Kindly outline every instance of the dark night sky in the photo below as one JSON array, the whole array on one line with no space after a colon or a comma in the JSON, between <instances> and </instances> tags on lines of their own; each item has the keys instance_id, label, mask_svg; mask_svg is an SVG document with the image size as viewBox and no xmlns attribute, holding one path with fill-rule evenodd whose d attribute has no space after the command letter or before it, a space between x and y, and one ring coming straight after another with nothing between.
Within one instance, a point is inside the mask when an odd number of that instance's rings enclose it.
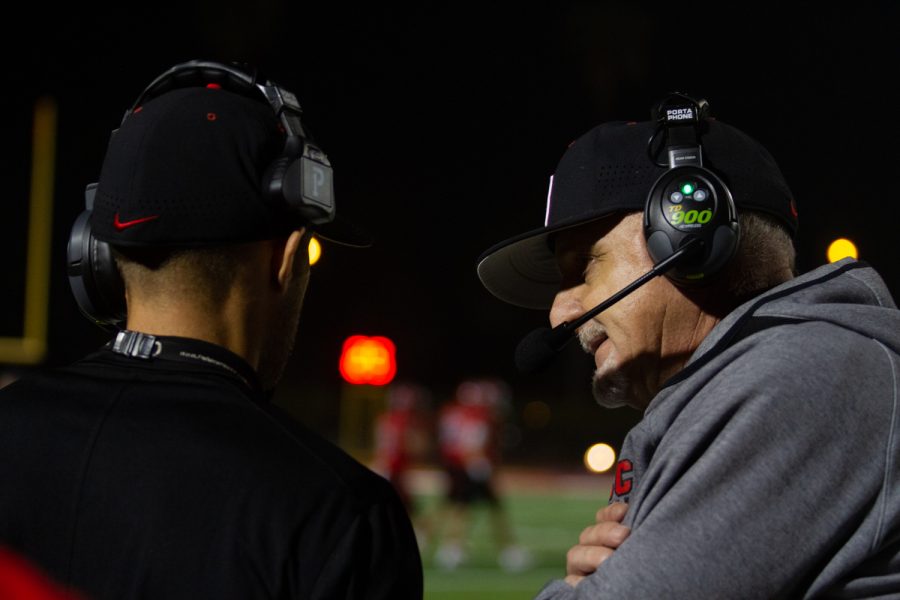
<instances>
[{"instance_id":1,"label":"dark night sky","mask_svg":"<svg viewBox=\"0 0 900 600\"><path fill-rule=\"evenodd\" d=\"M801 207L800 264L803 271L823 263L826 243L839 235L857 240L862 256L881 271L896 297L900 291L895 234L899 209L893 199L897 108L892 94L899 56L897 8L890 2L785 10L746 3L714 16L672 5L665 13L636 2L543 2L506 8L455 3L439 8L399 9L269 1L248 8L213 2L185 3L178 13L149 8L115 14L73 14L7 24L26 32L26 44L3 43L13 72L6 83L7 178L13 180L2 237L12 261L4 283L5 335L15 335L21 313L21 285L31 105L43 93L57 98L59 117L49 364L68 363L106 338L80 317L67 289L63 264L68 229L82 206L82 187L97 177L109 132L145 84L174 63L194 58L249 61L300 97L308 123L334 164L339 207L374 233L378 244L367 252L329 247L315 271L287 384L288 393L334 394L338 387L337 356L342 338L353 333L389 335L398 345L401 375L445 392L463 376L493 373L508 379L521 398L552 395L589 421L602 421L589 399L586 362L575 353L540 378L515 375L511 353L521 334L544 322L544 314L503 305L482 290L473 270L477 256L496 241L541 225L548 178L569 141L605 120L646 120L651 104L667 91L678 90L709 98L714 115L759 139L776 157Z\"/></svg>"}]
</instances>

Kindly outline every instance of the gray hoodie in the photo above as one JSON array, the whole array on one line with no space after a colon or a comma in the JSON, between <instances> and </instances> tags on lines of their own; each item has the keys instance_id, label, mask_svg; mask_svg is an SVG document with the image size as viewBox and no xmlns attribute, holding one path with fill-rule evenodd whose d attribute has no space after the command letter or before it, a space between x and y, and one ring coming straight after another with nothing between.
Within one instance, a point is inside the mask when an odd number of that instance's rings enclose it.
<instances>
[{"instance_id":1,"label":"gray hoodie","mask_svg":"<svg viewBox=\"0 0 900 600\"><path fill-rule=\"evenodd\" d=\"M878 274L868 266L848 259L813 271L777 287L739 307L714 328L678 375L668 381L623 443L612 500L630 502L625 524L633 528L630 536L597 571L574 588L557 579L538 594L539 600L586 598L721 598L900 597L900 426L900 314Z\"/></svg>"}]
</instances>

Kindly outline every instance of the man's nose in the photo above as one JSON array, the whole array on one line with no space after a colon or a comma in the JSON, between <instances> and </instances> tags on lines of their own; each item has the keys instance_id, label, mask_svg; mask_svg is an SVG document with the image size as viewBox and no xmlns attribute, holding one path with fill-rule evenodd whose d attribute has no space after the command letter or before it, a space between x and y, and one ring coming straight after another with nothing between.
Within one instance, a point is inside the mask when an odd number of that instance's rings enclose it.
<instances>
[{"instance_id":1,"label":"man's nose","mask_svg":"<svg viewBox=\"0 0 900 600\"><path fill-rule=\"evenodd\" d=\"M578 291L578 286L559 291L556 295L550 310L549 318L552 328L564 322L571 321L580 316L585 312L582 305Z\"/></svg>"}]
</instances>

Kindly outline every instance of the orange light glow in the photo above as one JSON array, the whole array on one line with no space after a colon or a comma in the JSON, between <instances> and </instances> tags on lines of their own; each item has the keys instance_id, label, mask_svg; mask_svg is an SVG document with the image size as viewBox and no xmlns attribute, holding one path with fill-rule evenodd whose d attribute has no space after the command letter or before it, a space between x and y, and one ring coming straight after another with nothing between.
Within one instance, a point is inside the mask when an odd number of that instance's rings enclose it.
<instances>
[{"instance_id":1,"label":"orange light glow","mask_svg":"<svg viewBox=\"0 0 900 600\"><path fill-rule=\"evenodd\" d=\"M827 256L830 263L833 263L848 257L855 259L858 259L859 255L857 248L853 242L845 238L841 238L832 242L829 246L827 252Z\"/></svg>"},{"instance_id":2,"label":"orange light glow","mask_svg":"<svg viewBox=\"0 0 900 600\"><path fill-rule=\"evenodd\" d=\"M342 377L349 383L353 384L386 385L392 381L396 373L396 348L392 341L384 337L370 337L357 335L349 337L344 343L339 365Z\"/></svg>"},{"instance_id":3,"label":"orange light glow","mask_svg":"<svg viewBox=\"0 0 900 600\"><path fill-rule=\"evenodd\" d=\"M320 243L315 237L311 237L308 247L309 261L310 266L315 265L321 257L322 251Z\"/></svg>"}]
</instances>

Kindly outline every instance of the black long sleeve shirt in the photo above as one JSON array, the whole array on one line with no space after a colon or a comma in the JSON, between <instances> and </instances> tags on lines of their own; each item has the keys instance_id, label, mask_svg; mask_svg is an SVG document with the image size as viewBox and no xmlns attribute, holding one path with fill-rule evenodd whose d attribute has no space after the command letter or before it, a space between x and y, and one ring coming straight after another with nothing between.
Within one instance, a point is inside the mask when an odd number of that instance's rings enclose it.
<instances>
[{"instance_id":1,"label":"black long sleeve shirt","mask_svg":"<svg viewBox=\"0 0 900 600\"><path fill-rule=\"evenodd\" d=\"M409 519L389 483L267 403L247 363L223 348L194 340L176 339L194 357L178 360L132 358L104 349L68 367L24 379L0 391L0 542L44 567L52 576L93 598L419 598L423 595L421 561Z\"/></svg>"}]
</instances>

